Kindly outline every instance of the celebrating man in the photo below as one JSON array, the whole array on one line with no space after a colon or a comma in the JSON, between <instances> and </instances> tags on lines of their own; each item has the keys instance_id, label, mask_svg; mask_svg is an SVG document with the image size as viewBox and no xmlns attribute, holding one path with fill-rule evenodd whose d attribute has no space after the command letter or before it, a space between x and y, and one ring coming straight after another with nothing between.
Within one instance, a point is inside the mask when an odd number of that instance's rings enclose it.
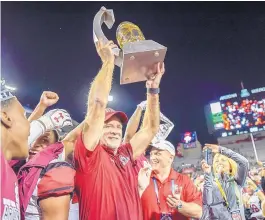
<instances>
[{"instance_id":1,"label":"celebrating man","mask_svg":"<svg viewBox=\"0 0 265 220\"><path fill-rule=\"evenodd\" d=\"M197 191L197 189L188 176L178 173L172 169L172 165L175 154L175 148L170 142L163 140L153 144L150 154L150 161L153 171L151 175L151 180L149 185L141 196L144 220L176 219L181 220L187 220L190 218L200 218L202 213L202 207L201 193Z\"/></svg>"},{"instance_id":2,"label":"celebrating man","mask_svg":"<svg viewBox=\"0 0 265 220\"><path fill-rule=\"evenodd\" d=\"M0 219L20 219L18 188L17 179L12 169L8 164L8 160L15 159L25 159L28 155L28 138L30 131L30 125L25 115L25 110L15 96L13 96L9 90L5 86L5 82L1 80L1 92L0 96L1 100L1 163L1 208Z\"/></svg>"},{"instance_id":3,"label":"celebrating man","mask_svg":"<svg viewBox=\"0 0 265 220\"><path fill-rule=\"evenodd\" d=\"M112 82L114 66L114 55L111 49L117 47L110 41L105 44L100 40L96 43L97 51L103 63L101 69L91 85L88 98L88 109L82 133L76 143L74 155L76 168L76 186L80 207L80 220L92 219L97 220L103 219L130 220L138 220L142 218L142 214L138 189L138 182L133 170L134 162L138 157L144 153L145 149L153 139L159 128L159 124L160 120L159 115L159 89L160 81L164 72L164 64L157 64L155 77L147 81L147 109L144 117L146 118L145 122L141 129L130 139L129 143L122 144L122 125L127 122L127 116L123 112L106 109L107 104Z\"/></svg>"}]
</instances>

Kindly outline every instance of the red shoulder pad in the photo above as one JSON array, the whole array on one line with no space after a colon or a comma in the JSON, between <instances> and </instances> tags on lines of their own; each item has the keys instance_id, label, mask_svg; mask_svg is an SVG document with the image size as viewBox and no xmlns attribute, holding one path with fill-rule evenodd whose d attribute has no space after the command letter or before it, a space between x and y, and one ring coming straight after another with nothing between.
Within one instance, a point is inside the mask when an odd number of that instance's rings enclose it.
<instances>
[{"instance_id":1,"label":"red shoulder pad","mask_svg":"<svg viewBox=\"0 0 265 220\"><path fill-rule=\"evenodd\" d=\"M57 163L52 163L47 166L42 172L40 176L40 180L38 184L38 195L39 199L42 199L50 197L59 196L70 194L72 194L74 190L74 183L75 171L72 165L66 162L55 162Z\"/></svg>"}]
</instances>

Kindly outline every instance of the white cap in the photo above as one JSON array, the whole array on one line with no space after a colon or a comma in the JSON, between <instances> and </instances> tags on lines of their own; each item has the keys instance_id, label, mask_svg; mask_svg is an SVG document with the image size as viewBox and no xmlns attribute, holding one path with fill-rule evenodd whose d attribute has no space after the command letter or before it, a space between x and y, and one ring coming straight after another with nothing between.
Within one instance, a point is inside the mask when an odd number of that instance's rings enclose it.
<instances>
[{"instance_id":1,"label":"white cap","mask_svg":"<svg viewBox=\"0 0 265 220\"><path fill-rule=\"evenodd\" d=\"M167 150L171 155L175 156L175 148L173 144L172 145L169 141L163 140L161 140L157 142L153 144L152 145L152 146L160 150Z\"/></svg>"}]
</instances>

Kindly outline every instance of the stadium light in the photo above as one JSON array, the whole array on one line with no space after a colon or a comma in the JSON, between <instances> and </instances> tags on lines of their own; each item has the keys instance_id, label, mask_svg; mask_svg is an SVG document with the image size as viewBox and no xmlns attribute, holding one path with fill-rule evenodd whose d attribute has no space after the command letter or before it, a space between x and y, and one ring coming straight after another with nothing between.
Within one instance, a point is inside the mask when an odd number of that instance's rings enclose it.
<instances>
[{"instance_id":1,"label":"stadium light","mask_svg":"<svg viewBox=\"0 0 265 220\"><path fill-rule=\"evenodd\" d=\"M6 88L12 91L14 91L18 89L16 88L11 86L5 85Z\"/></svg>"},{"instance_id":2,"label":"stadium light","mask_svg":"<svg viewBox=\"0 0 265 220\"><path fill-rule=\"evenodd\" d=\"M112 97L114 96L110 95L108 97L108 101L111 102L112 102L114 98Z\"/></svg>"}]
</instances>

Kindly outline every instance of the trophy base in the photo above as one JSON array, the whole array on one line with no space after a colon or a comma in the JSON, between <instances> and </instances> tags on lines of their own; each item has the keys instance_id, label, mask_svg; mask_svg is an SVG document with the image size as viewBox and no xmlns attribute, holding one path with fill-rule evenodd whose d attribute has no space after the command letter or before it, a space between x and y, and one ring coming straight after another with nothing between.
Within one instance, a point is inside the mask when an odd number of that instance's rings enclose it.
<instances>
[{"instance_id":1,"label":"trophy base","mask_svg":"<svg viewBox=\"0 0 265 220\"><path fill-rule=\"evenodd\" d=\"M144 41L131 42L124 44L123 51L123 60L121 65L120 84L126 84L138 82L142 81L146 81L148 79L153 77L156 72L154 65L159 62L163 62L165 58L167 48L161 45L154 41L150 40L142 40Z\"/></svg>"}]
</instances>

